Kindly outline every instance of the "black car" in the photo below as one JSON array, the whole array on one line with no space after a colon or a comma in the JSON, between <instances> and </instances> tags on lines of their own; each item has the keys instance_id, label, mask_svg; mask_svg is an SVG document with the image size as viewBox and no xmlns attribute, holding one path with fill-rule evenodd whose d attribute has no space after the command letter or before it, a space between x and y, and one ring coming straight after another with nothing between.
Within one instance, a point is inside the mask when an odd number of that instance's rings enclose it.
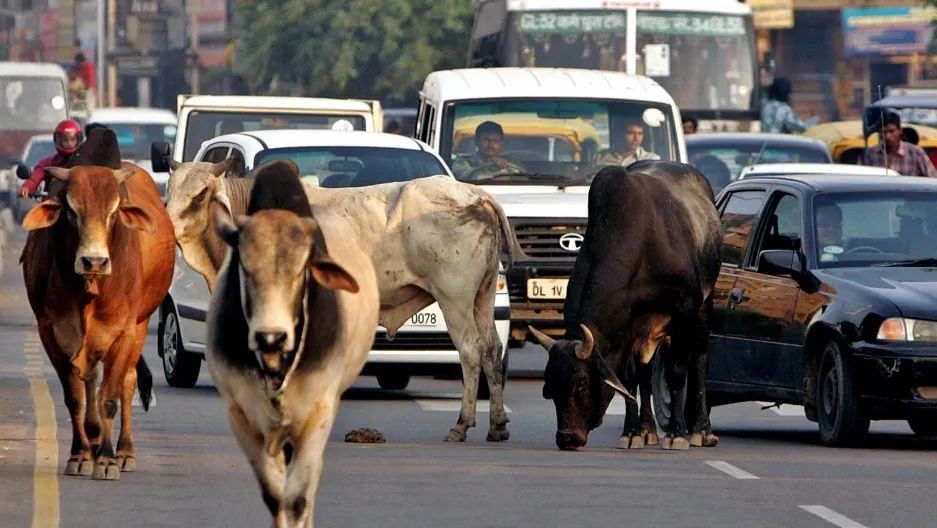
<instances>
[{"instance_id":1,"label":"black car","mask_svg":"<svg viewBox=\"0 0 937 528\"><path fill-rule=\"evenodd\" d=\"M690 163L705 175L717 193L732 181L736 181L744 167L752 164L783 163L833 163L832 158L826 145L817 139L785 134L751 133L712 133L688 135L685 140Z\"/></svg>"},{"instance_id":2,"label":"black car","mask_svg":"<svg viewBox=\"0 0 937 528\"><path fill-rule=\"evenodd\" d=\"M723 225L722 267L714 294L708 387L708 400L713 406L751 400L803 405L808 419L818 422L822 443L829 445L853 444L867 433L870 420L905 419L917 435L937 435L937 179L900 177L840 176L779 176L737 181L724 189L716 201Z\"/></svg>"}]
</instances>

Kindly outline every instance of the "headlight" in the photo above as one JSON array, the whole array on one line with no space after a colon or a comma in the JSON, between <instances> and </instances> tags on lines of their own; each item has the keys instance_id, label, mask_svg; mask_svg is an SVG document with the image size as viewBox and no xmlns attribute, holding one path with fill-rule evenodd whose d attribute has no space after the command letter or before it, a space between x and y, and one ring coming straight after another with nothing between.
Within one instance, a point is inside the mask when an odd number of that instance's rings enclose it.
<instances>
[{"instance_id":1,"label":"headlight","mask_svg":"<svg viewBox=\"0 0 937 528\"><path fill-rule=\"evenodd\" d=\"M937 342L937 322L902 318L889 318L882 322L876 337L880 340L893 341L904 341Z\"/></svg>"},{"instance_id":2,"label":"headlight","mask_svg":"<svg viewBox=\"0 0 937 528\"><path fill-rule=\"evenodd\" d=\"M496 293L507 293L508 289L507 288L507 283L506 276L502 274L498 274L497 278L496 289Z\"/></svg>"}]
</instances>

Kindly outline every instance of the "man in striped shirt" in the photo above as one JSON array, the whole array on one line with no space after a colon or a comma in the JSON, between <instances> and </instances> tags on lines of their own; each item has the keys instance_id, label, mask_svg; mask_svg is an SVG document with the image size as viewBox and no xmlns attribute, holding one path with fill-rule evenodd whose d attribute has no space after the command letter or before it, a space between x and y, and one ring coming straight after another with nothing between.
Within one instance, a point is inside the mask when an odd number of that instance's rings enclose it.
<instances>
[{"instance_id":1,"label":"man in striped shirt","mask_svg":"<svg viewBox=\"0 0 937 528\"><path fill-rule=\"evenodd\" d=\"M884 117L882 130L884 139L880 144L867 149L863 157L863 165L885 167L895 170L901 174L909 176L937 177L937 171L924 150L917 146L901 140L902 133L900 116L893 112L887 112Z\"/></svg>"}]
</instances>

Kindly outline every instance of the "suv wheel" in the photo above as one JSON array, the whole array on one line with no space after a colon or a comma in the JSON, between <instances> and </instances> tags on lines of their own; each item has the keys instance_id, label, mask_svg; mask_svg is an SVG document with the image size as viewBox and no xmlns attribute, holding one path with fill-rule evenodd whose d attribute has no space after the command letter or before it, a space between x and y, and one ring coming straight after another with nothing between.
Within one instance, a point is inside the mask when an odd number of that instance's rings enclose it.
<instances>
[{"instance_id":1,"label":"suv wheel","mask_svg":"<svg viewBox=\"0 0 937 528\"><path fill-rule=\"evenodd\" d=\"M937 417L917 417L915 418L908 419L908 424L914 433L919 436L937 436Z\"/></svg>"},{"instance_id":2,"label":"suv wheel","mask_svg":"<svg viewBox=\"0 0 937 528\"><path fill-rule=\"evenodd\" d=\"M174 387L191 388L196 384L201 366L201 358L197 355L186 351L183 347L179 327L178 319L173 306L169 305L165 310L159 325L158 340L158 345L162 362L164 374L169 385Z\"/></svg>"},{"instance_id":3,"label":"suv wheel","mask_svg":"<svg viewBox=\"0 0 937 528\"><path fill-rule=\"evenodd\" d=\"M854 443L864 438L868 431L870 420L863 415L859 407L859 397L851 368L836 342L831 341L827 344L822 356L817 381L817 413L821 442L828 446L840 446Z\"/></svg>"},{"instance_id":4,"label":"suv wheel","mask_svg":"<svg viewBox=\"0 0 937 528\"><path fill-rule=\"evenodd\" d=\"M376 374L377 381L380 387L385 390L404 390L408 385L411 377L405 373L397 371L387 371Z\"/></svg>"}]
</instances>

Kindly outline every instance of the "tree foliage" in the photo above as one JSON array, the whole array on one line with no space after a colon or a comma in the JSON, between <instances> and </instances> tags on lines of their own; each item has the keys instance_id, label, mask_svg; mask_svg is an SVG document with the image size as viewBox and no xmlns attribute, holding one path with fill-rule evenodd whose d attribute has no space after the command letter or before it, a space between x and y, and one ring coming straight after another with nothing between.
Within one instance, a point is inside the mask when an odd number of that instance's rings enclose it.
<instances>
[{"instance_id":1,"label":"tree foliage","mask_svg":"<svg viewBox=\"0 0 937 528\"><path fill-rule=\"evenodd\" d=\"M297 92L309 96L369 98L381 99L387 104L413 103L424 76L434 70L464 66L473 16L472 0L242 0L237 3L240 22L237 58L252 93Z\"/></svg>"}]
</instances>

